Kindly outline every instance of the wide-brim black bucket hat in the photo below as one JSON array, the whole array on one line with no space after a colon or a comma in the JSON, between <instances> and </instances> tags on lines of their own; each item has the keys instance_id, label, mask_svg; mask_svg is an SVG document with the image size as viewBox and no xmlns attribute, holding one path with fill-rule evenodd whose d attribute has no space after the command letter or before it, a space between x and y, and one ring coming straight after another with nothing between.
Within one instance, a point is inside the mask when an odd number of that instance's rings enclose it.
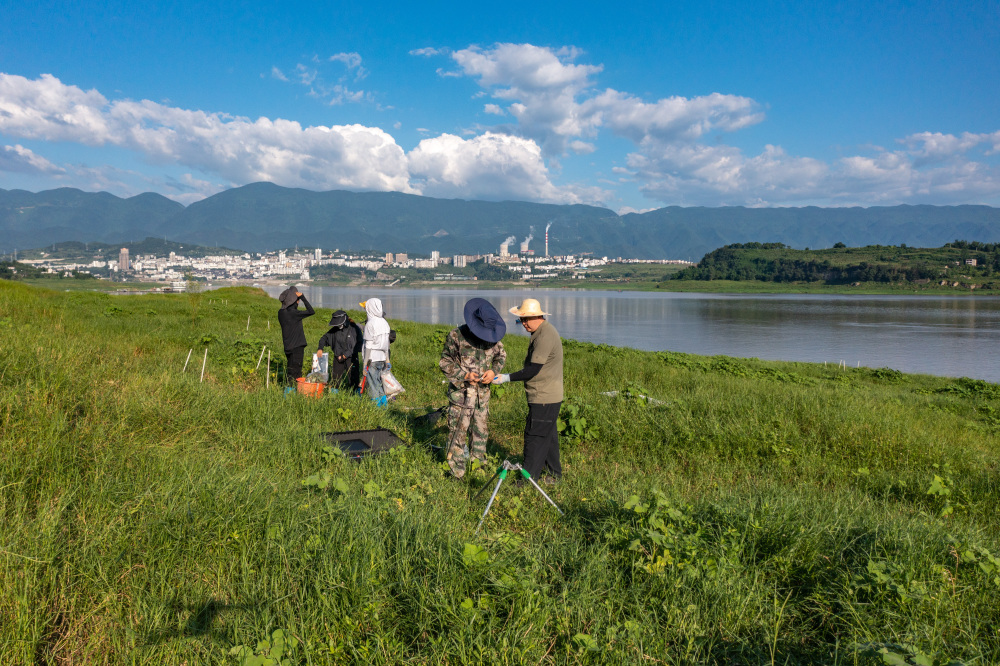
<instances>
[{"instance_id":1,"label":"wide-brim black bucket hat","mask_svg":"<svg viewBox=\"0 0 1000 666\"><path fill-rule=\"evenodd\" d=\"M504 336L506 332L506 325L499 313L490 302L482 298L472 298L466 304L464 310L464 320L471 332L478 338L487 342L494 343L499 342Z\"/></svg>"},{"instance_id":2,"label":"wide-brim black bucket hat","mask_svg":"<svg viewBox=\"0 0 1000 666\"><path fill-rule=\"evenodd\" d=\"M329 323L330 326L335 327L343 326L347 320L347 313L342 310L338 310L333 312Z\"/></svg>"},{"instance_id":3,"label":"wide-brim black bucket hat","mask_svg":"<svg viewBox=\"0 0 1000 666\"><path fill-rule=\"evenodd\" d=\"M298 298L295 287L289 287L282 292L278 297L283 307L287 308L297 302Z\"/></svg>"}]
</instances>

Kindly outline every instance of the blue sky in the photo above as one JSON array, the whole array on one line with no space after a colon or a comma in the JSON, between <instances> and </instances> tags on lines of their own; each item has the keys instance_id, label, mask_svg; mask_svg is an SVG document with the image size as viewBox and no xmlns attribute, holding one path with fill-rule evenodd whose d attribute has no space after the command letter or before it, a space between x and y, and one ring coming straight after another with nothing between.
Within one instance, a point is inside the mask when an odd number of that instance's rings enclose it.
<instances>
[{"instance_id":1,"label":"blue sky","mask_svg":"<svg viewBox=\"0 0 1000 666\"><path fill-rule=\"evenodd\" d=\"M453 198L600 204L619 212L683 205L797 206L1000 203L1000 5L995 1L942 4L929 2L759 3L507 3L472 10L467 3L201 3L19 3L3 0L0 27L0 188L38 190L67 186L128 196L152 190L187 204L230 187L263 180L294 188L398 191Z\"/></svg>"}]
</instances>

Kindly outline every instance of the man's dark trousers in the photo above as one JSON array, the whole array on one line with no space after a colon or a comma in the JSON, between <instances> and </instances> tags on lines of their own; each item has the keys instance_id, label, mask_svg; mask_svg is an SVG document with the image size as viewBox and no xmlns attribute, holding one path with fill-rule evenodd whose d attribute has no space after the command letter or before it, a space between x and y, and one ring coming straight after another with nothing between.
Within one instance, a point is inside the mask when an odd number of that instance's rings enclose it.
<instances>
[{"instance_id":1,"label":"man's dark trousers","mask_svg":"<svg viewBox=\"0 0 1000 666\"><path fill-rule=\"evenodd\" d=\"M301 346L285 351L287 361L286 374L287 381L291 385L295 385L296 380L302 376L302 370L305 346Z\"/></svg>"},{"instance_id":2,"label":"man's dark trousers","mask_svg":"<svg viewBox=\"0 0 1000 666\"><path fill-rule=\"evenodd\" d=\"M536 481L544 468L558 480L562 473L559 457L559 450L557 420L560 412L561 402L557 403L543 404L528 403L528 413L524 435L524 458L523 467Z\"/></svg>"}]
</instances>

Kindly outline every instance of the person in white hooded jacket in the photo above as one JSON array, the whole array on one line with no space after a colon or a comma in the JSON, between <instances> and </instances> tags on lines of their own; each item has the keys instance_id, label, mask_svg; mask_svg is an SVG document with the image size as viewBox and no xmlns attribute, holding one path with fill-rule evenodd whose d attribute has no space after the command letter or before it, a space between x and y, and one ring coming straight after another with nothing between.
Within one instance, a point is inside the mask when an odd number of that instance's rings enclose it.
<instances>
[{"instance_id":1,"label":"person in white hooded jacket","mask_svg":"<svg viewBox=\"0 0 1000 666\"><path fill-rule=\"evenodd\" d=\"M386 399L381 376L389 361L390 328L384 317L384 313L381 301L377 298L372 298L359 304L366 310L367 319L364 329L363 364L366 374L365 383L368 395L379 404L384 404Z\"/></svg>"}]
</instances>

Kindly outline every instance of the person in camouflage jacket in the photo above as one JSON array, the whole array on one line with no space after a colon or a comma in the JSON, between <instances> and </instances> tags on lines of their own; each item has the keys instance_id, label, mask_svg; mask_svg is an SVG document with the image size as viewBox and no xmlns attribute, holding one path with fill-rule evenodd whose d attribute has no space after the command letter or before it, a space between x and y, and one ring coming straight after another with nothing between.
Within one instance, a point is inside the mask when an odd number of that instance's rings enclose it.
<instances>
[{"instance_id":1,"label":"person in camouflage jacket","mask_svg":"<svg viewBox=\"0 0 1000 666\"><path fill-rule=\"evenodd\" d=\"M462 478L466 471L466 458L470 457L484 465L486 461L486 445L488 434L488 415L491 381L503 369L506 359L506 352L501 340L506 331L505 324L496 309L485 299L473 298L465 306L465 325L451 330L446 338L439 365L449 381L448 392L449 405L448 412L449 437L446 458L453 477ZM471 437L467 455L466 448L470 433Z\"/></svg>"}]
</instances>

